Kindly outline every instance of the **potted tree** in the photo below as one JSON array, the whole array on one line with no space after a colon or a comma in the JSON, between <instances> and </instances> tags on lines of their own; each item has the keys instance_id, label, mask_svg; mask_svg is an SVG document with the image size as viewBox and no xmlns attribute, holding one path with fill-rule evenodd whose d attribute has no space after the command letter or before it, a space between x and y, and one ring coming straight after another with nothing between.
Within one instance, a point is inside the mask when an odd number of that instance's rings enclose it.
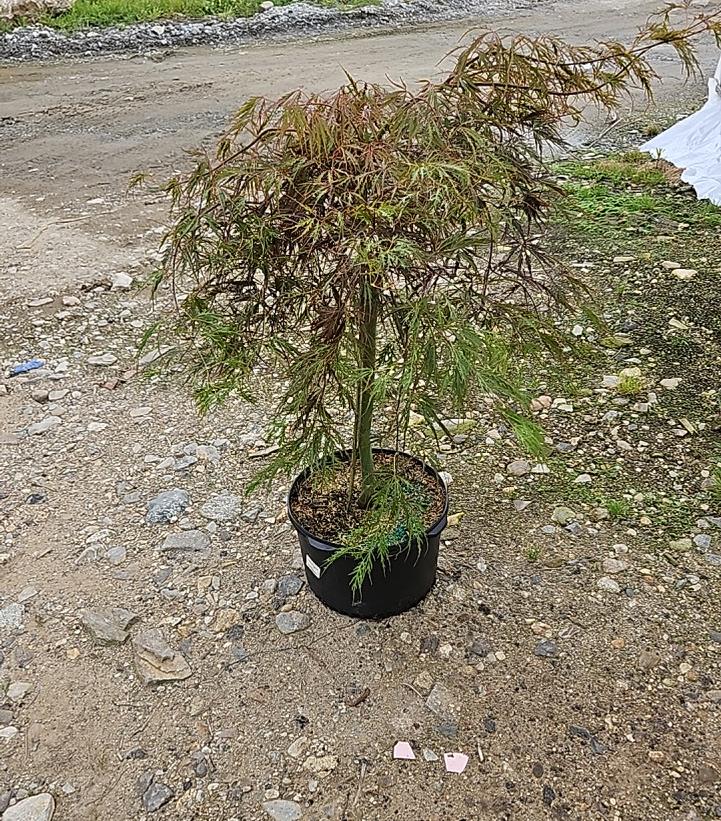
<instances>
[{"instance_id":1,"label":"potted tree","mask_svg":"<svg viewBox=\"0 0 721 821\"><path fill-rule=\"evenodd\" d=\"M560 348L554 312L577 301L581 286L547 254L542 240L546 223L561 193L546 160L546 148L563 144L563 129L589 102L613 110L623 93L636 86L649 95L653 72L644 55L657 44L673 45L688 70L695 64L687 38L703 31L719 32L718 14L698 17L674 28L668 11L642 31L629 47L614 42L577 48L552 37L504 39L486 31L457 53L455 67L443 81L386 87L349 81L329 96L296 92L273 102L255 98L243 105L212 153L199 154L191 172L166 184L175 212L156 285L171 284L175 306L153 331L170 328L177 342L172 361L186 368L202 410L236 393L251 400L262 374L273 374L277 394L268 436L279 448L255 483L300 470L288 496L289 518L298 533L310 587L327 604L340 612L363 616L385 616L409 608L425 596L435 581L439 539L448 515L448 491L437 471L422 459L405 453L413 422L421 419L442 436L445 417L479 395L492 396L496 408L529 448L543 442L525 416L527 401L514 364L518 353Z\"/></svg>"}]
</instances>

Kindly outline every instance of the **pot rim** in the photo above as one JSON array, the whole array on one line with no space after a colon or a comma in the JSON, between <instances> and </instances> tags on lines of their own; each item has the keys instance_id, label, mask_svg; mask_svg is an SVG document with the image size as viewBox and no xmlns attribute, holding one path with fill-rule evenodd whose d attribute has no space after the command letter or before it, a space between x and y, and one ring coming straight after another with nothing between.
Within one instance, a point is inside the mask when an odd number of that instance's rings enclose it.
<instances>
[{"instance_id":1,"label":"pot rim","mask_svg":"<svg viewBox=\"0 0 721 821\"><path fill-rule=\"evenodd\" d=\"M322 458L314 465L307 467L297 475L292 483L286 498L286 508L289 519L295 529L301 533L307 538L312 539L314 547L324 550L330 553L342 549L343 545L327 541L317 536L308 530L300 523L292 512L291 501L295 490L302 482L306 480L316 466L330 460L337 459L341 461L352 453L352 449L339 449L332 454ZM372 448L373 453L386 453L408 457L422 466L424 470L434 478L442 489L444 497L444 504L442 512L436 521L425 530L426 536L431 536L447 518L449 509L449 498L448 487L438 471L431 465L423 459L413 454L391 448L376 447ZM440 533L445 526L444 524L438 531ZM399 543L399 547L403 547L403 543Z\"/></svg>"}]
</instances>

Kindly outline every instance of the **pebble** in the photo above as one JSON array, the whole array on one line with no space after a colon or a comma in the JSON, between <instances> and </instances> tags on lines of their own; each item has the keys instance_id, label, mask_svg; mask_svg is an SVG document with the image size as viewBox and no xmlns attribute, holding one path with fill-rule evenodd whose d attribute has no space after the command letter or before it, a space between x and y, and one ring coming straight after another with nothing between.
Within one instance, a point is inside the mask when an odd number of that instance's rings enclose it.
<instances>
[{"instance_id":1,"label":"pebble","mask_svg":"<svg viewBox=\"0 0 721 821\"><path fill-rule=\"evenodd\" d=\"M597 586L600 591L616 594L621 593L621 587L615 580L607 576L600 578L597 582Z\"/></svg>"},{"instance_id":2,"label":"pebble","mask_svg":"<svg viewBox=\"0 0 721 821\"><path fill-rule=\"evenodd\" d=\"M119 360L116 356L110 353L105 353L101 354L93 355L87 359L88 364L96 366L109 366L114 364Z\"/></svg>"},{"instance_id":3,"label":"pebble","mask_svg":"<svg viewBox=\"0 0 721 821\"><path fill-rule=\"evenodd\" d=\"M298 821L302 818L303 814L301 805L294 801L279 799L271 801L266 801L261 805L266 814L276 821Z\"/></svg>"},{"instance_id":4,"label":"pebble","mask_svg":"<svg viewBox=\"0 0 721 821\"><path fill-rule=\"evenodd\" d=\"M111 607L95 610L84 609L80 611L80 619L83 626L97 642L108 644L123 644L127 639L129 634L126 628L140 617L136 614L123 608Z\"/></svg>"},{"instance_id":5,"label":"pebble","mask_svg":"<svg viewBox=\"0 0 721 821\"><path fill-rule=\"evenodd\" d=\"M559 506L554 509L551 517L552 521L561 525L565 525L578 518L576 513L570 508L563 506Z\"/></svg>"},{"instance_id":6,"label":"pebble","mask_svg":"<svg viewBox=\"0 0 721 821\"><path fill-rule=\"evenodd\" d=\"M710 549L712 542L711 537L707 534L698 534L693 537L693 542L696 547L703 551Z\"/></svg>"},{"instance_id":7,"label":"pebble","mask_svg":"<svg viewBox=\"0 0 721 821\"><path fill-rule=\"evenodd\" d=\"M20 702L34 689L34 685L29 682L17 681L10 684L7 690L6 695L11 701L16 703Z\"/></svg>"},{"instance_id":8,"label":"pebble","mask_svg":"<svg viewBox=\"0 0 721 821\"><path fill-rule=\"evenodd\" d=\"M433 678L427 670L422 670L416 677L413 682L415 688L425 695L429 695L434 683Z\"/></svg>"},{"instance_id":9,"label":"pebble","mask_svg":"<svg viewBox=\"0 0 721 821\"><path fill-rule=\"evenodd\" d=\"M299 611L292 610L288 612L282 612L276 615L275 620L276 625L279 631L284 634L291 634L306 629L310 623L310 619L307 614Z\"/></svg>"},{"instance_id":10,"label":"pebble","mask_svg":"<svg viewBox=\"0 0 721 821\"><path fill-rule=\"evenodd\" d=\"M452 692L443 684L439 682L433 686L426 700L426 706L437 715L444 717L452 716L457 711L458 707L456 700Z\"/></svg>"},{"instance_id":11,"label":"pebble","mask_svg":"<svg viewBox=\"0 0 721 821\"><path fill-rule=\"evenodd\" d=\"M122 546L119 546L108 549L105 554L105 558L107 558L111 565L118 565L125 561L127 554L126 548Z\"/></svg>"},{"instance_id":12,"label":"pebble","mask_svg":"<svg viewBox=\"0 0 721 821\"><path fill-rule=\"evenodd\" d=\"M153 781L143 794L142 799L143 807L150 813L158 811L174 797L174 793L167 785Z\"/></svg>"},{"instance_id":13,"label":"pebble","mask_svg":"<svg viewBox=\"0 0 721 821\"><path fill-rule=\"evenodd\" d=\"M21 604L16 603L12 603L0 609L0 630L17 630L22 628L23 624L24 608Z\"/></svg>"},{"instance_id":14,"label":"pebble","mask_svg":"<svg viewBox=\"0 0 721 821\"><path fill-rule=\"evenodd\" d=\"M531 471L531 466L529 462L525 460L517 460L507 464L506 470L509 475L516 477L521 477L530 473Z\"/></svg>"},{"instance_id":15,"label":"pebble","mask_svg":"<svg viewBox=\"0 0 721 821\"><path fill-rule=\"evenodd\" d=\"M539 657L546 658L556 658L558 655L558 649L556 643L549 639L543 639L537 643L534 649L534 654Z\"/></svg>"},{"instance_id":16,"label":"pebble","mask_svg":"<svg viewBox=\"0 0 721 821\"><path fill-rule=\"evenodd\" d=\"M189 494L185 490L178 488L174 488L171 490L162 492L147 503L146 523L155 524L170 523L178 519L190 504L190 499Z\"/></svg>"},{"instance_id":17,"label":"pebble","mask_svg":"<svg viewBox=\"0 0 721 821\"><path fill-rule=\"evenodd\" d=\"M605 558L602 563L603 572L610 574L616 574L624 571L628 568L628 564L625 561L613 558Z\"/></svg>"},{"instance_id":18,"label":"pebble","mask_svg":"<svg viewBox=\"0 0 721 821\"><path fill-rule=\"evenodd\" d=\"M637 663L638 668L644 671L650 670L657 666L661 662L661 657L655 652L646 650L642 650L638 656Z\"/></svg>"},{"instance_id":19,"label":"pebble","mask_svg":"<svg viewBox=\"0 0 721 821\"><path fill-rule=\"evenodd\" d=\"M146 684L187 679L192 673L191 669L183 655L170 647L159 629L150 629L137 634L133 640L133 649L135 653L135 665L141 680Z\"/></svg>"},{"instance_id":20,"label":"pebble","mask_svg":"<svg viewBox=\"0 0 721 821\"><path fill-rule=\"evenodd\" d=\"M133 283L133 277L125 272L120 271L120 272L111 273L109 277L111 288L111 290L126 290L130 289Z\"/></svg>"},{"instance_id":21,"label":"pebble","mask_svg":"<svg viewBox=\"0 0 721 821\"><path fill-rule=\"evenodd\" d=\"M2 817L2 821L50 821L54 815L55 809L55 801L53 797L50 793L43 793L24 798L6 809Z\"/></svg>"},{"instance_id":22,"label":"pebble","mask_svg":"<svg viewBox=\"0 0 721 821\"><path fill-rule=\"evenodd\" d=\"M320 778L324 778L337 767L338 761L338 757L334 755L326 755L320 756L310 755L303 763L303 768L313 773Z\"/></svg>"},{"instance_id":23,"label":"pebble","mask_svg":"<svg viewBox=\"0 0 721 821\"><path fill-rule=\"evenodd\" d=\"M50 415L40 421L32 424L28 428L28 435L41 435L58 426L62 423L62 419L58 416Z\"/></svg>"},{"instance_id":24,"label":"pebble","mask_svg":"<svg viewBox=\"0 0 721 821\"><path fill-rule=\"evenodd\" d=\"M177 533L169 534L165 539L160 549L164 553L179 555L186 554L190 555L199 554L206 554L210 552L210 537L202 531L193 529Z\"/></svg>"},{"instance_id":25,"label":"pebble","mask_svg":"<svg viewBox=\"0 0 721 821\"><path fill-rule=\"evenodd\" d=\"M207 519L219 522L228 522L234 520L240 515L242 508L242 502L241 498L233 494L227 493L222 493L211 496L201 508L201 514Z\"/></svg>"},{"instance_id":26,"label":"pebble","mask_svg":"<svg viewBox=\"0 0 721 821\"><path fill-rule=\"evenodd\" d=\"M681 381L681 378L664 378L666 379L661 379L659 384L663 387L668 390L673 390L677 389Z\"/></svg>"},{"instance_id":27,"label":"pebble","mask_svg":"<svg viewBox=\"0 0 721 821\"><path fill-rule=\"evenodd\" d=\"M286 574L279 578L275 589L278 595L284 598L296 595L302 588L304 584L304 580L295 574Z\"/></svg>"}]
</instances>

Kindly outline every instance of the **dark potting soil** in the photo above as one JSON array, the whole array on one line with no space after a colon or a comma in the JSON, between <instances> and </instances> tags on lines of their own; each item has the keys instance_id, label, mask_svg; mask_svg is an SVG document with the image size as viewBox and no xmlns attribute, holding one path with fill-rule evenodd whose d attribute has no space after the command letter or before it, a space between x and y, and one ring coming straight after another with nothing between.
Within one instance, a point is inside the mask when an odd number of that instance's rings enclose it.
<instances>
[{"instance_id":1,"label":"dark potting soil","mask_svg":"<svg viewBox=\"0 0 721 821\"><path fill-rule=\"evenodd\" d=\"M361 524L367 510L360 506L360 466L356 467L355 490L349 503L349 493L351 470L349 462L339 461L331 469L312 474L298 486L296 495L290 500L291 510L298 523L316 538L335 544L342 544L348 533ZM391 471L395 468L397 475L419 488L429 501L423 515L424 523L428 529L441 518L445 502L445 490L415 459L403 454L374 453L374 464L376 469Z\"/></svg>"}]
</instances>

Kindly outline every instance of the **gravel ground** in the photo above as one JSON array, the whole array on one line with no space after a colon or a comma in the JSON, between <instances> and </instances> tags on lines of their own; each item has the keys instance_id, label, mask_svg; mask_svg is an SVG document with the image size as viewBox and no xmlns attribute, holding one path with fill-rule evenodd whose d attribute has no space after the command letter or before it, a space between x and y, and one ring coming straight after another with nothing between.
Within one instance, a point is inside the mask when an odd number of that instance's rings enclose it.
<instances>
[{"instance_id":1,"label":"gravel ground","mask_svg":"<svg viewBox=\"0 0 721 821\"><path fill-rule=\"evenodd\" d=\"M211 416L199 419L181 388L136 373L136 340L152 314L145 292L137 286L153 259L153 233L131 267L104 267L82 283L2 295L0 363L0 556L4 584L0 596L0 807L13 804L2 821L36 818L77 819L439 819L630 819L696 821L721 815L721 616L718 599L721 552L721 500L711 474L718 455L719 398L708 374L718 371L721 330L712 307L721 292L721 261L689 192L662 189L676 218L609 214L560 231L567 257L600 292L613 343L573 316L566 320L588 347L586 360L570 369L535 368L533 410L546 429L551 453L542 463L527 459L479 403L453 442L443 442L437 456L452 476L452 524L444 535L437 586L417 609L389 621L360 623L326 611L304 586L297 543L284 515L285 484L253 498L242 496L247 479L263 461L265 404L232 403ZM46 364L26 375L10 376L10 368L35 356ZM689 360L678 359L680 334L703 347ZM443 755L469 756L463 774L446 772ZM392 759L398 741L410 743L416 760ZM618 386L640 369L634 397ZM429 452L431 440L419 429L414 452ZM41 241L29 231L16 237L21 248ZM24 258L19 251L11 275L23 278ZM29 799L45 814L31 817Z\"/></svg>"},{"instance_id":2,"label":"gravel ground","mask_svg":"<svg viewBox=\"0 0 721 821\"><path fill-rule=\"evenodd\" d=\"M165 21L102 29L90 29L67 34L45 26L22 27L0 36L0 61L73 57L90 57L108 53L124 53L145 54L183 46L251 43L263 38L281 38L291 36L310 36L371 27L386 28L444 20L452 20L513 9L532 8L541 0L383 0L379 5L371 5L343 11L301 2L268 10L252 17L231 20Z\"/></svg>"}]
</instances>

